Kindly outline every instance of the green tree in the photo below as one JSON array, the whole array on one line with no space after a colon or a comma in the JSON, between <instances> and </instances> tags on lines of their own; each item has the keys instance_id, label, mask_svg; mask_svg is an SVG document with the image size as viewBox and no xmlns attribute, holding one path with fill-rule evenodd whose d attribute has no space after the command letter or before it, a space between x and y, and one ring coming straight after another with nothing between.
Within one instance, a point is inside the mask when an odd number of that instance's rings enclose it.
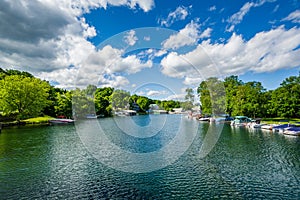
<instances>
[{"instance_id":1,"label":"green tree","mask_svg":"<svg viewBox=\"0 0 300 200\"><path fill-rule=\"evenodd\" d=\"M86 91L85 90L81 90L77 88L78 89L73 90L72 93L72 106L73 116L77 118L86 118L86 115L96 113L94 101L94 99L91 95L87 95Z\"/></svg>"},{"instance_id":2,"label":"green tree","mask_svg":"<svg viewBox=\"0 0 300 200\"><path fill-rule=\"evenodd\" d=\"M262 116L264 114L263 110L264 106L267 102L265 102L264 93L265 90L260 82L252 81L254 82L248 82L244 84L237 87L236 95L232 98L234 103L232 113L234 115L244 115L252 117Z\"/></svg>"},{"instance_id":3,"label":"green tree","mask_svg":"<svg viewBox=\"0 0 300 200\"><path fill-rule=\"evenodd\" d=\"M124 90L116 89L118 90L114 90L114 92L113 92L111 100L112 106L115 110L128 108L129 106L130 93Z\"/></svg>"},{"instance_id":4,"label":"green tree","mask_svg":"<svg viewBox=\"0 0 300 200\"><path fill-rule=\"evenodd\" d=\"M57 91L56 94L56 101L54 107L55 111L55 115L58 116L64 116L68 118L71 118L72 116L72 93L71 91L67 91L61 92L62 91Z\"/></svg>"},{"instance_id":5,"label":"green tree","mask_svg":"<svg viewBox=\"0 0 300 200\"><path fill-rule=\"evenodd\" d=\"M300 74L297 76L291 76L287 78L281 83L280 87L279 87L272 92L270 102L269 100L270 108L270 112L276 115L276 116L289 118L296 117L300 117Z\"/></svg>"},{"instance_id":6,"label":"green tree","mask_svg":"<svg viewBox=\"0 0 300 200\"><path fill-rule=\"evenodd\" d=\"M143 96L139 96L136 102L142 111L145 112L149 109L150 103L150 102L149 98Z\"/></svg>"},{"instance_id":7,"label":"green tree","mask_svg":"<svg viewBox=\"0 0 300 200\"><path fill-rule=\"evenodd\" d=\"M231 117L234 108L237 102L236 101L235 97L237 92L237 88L242 85L243 85L243 82L237 78L239 77L237 76L229 76L224 79L224 84L226 95L226 113L230 115Z\"/></svg>"},{"instance_id":8,"label":"green tree","mask_svg":"<svg viewBox=\"0 0 300 200\"><path fill-rule=\"evenodd\" d=\"M209 114L213 113L212 112L212 107L210 94L209 90L205 81L202 81L197 89L198 96L200 97L201 107L201 109L202 113Z\"/></svg>"},{"instance_id":9,"label":"green tree","mask_svg":"<svg viewBox=\"0 0 300 200\"><path fill-rule=\"evenodd\" d=\"M56 88L53 86L51 86L49 91L48 94L49 92L48 100L49 102L47 106L43 109L43 113L46 115L55 117L55 116L59 115L56 112L55 106L57 106L57 93L64 94L66 91L60 88Z\"/></svg>"},{"instance_id":10,"label":"green tree","mask_svg":"<svg viewBox=\"0 0 300 200\"><path fill-rule=\"evenodd\" d=\"M158 106L160 106L166 110L169 111L171 111L175 108L179 108L181 105L179 101L169 100L163 100L165 101L161 101L160 105Z\"/></svg>"},{"instance_id":11,"label":"green tree","mask_svg":"<svg viewBox=\"0 0 300 200\"><path fill-rule=\"evenodd\" d=\"M191 110L193 107L194 97L193 90L192 88L188 88L184 91L186 91L185 100L185 102L181 102L183 103L181 105L184 110Z\"/></svg>"},{"instance_id":12,"label":"green tree","mask_svg":"<svg viewBox=\"0 0 300 200\"><path fill-rule=\"evenodd\" d=\"M47 98L48 98L50 86L47 82L41 80L33 77L27 77L20 75L11 75L6 77L0 81L0 104L4 112L7 113L17 112L18 114L17 118L22 119L28 117L33 117L39 115L43 109L47 106L49 102Z\"/></svg>"},{"instance_id":13,"label":"green tree","mask_svg":"<svg viewBox=\"0 0 300 200\"><path fill-rule=\"evenodd\" d=\"M97 88L95 94L94 98L96 110L96 114L98 115L111 116L112 106L110 105L112 93L113 93L114 89L110 87L106 87L102 88Z\"/></svg>"},{"instance_id":14,"label":"green tree","mask_svg":"<svg viewBox=\"0 0 300 200\"><path fill-rule=\"evenodd\" d=\"M214 77L211 77L206 80L201 82L197 90L198 95L200 96L201 108L202 112L205 113L224 114L224 113L226 109L226 95L224 85L224 83L220 80Z\"/></svg>"}]
</instances>

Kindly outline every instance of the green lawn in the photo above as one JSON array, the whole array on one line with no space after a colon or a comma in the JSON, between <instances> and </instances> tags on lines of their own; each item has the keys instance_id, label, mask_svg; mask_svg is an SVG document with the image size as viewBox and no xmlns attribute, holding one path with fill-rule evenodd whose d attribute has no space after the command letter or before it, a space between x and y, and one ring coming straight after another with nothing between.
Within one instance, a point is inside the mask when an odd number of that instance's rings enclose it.
<instances>
[{"instance_id":1,"label":"green lawn","mask_svg":"<svg viewBox=\"0 0 300 200\"><path fill-rule=\"evenodd\" d=\"M275 124L288 124L286 123L296 124L296 122L300 122L300 119L296 118L292 118L288 119L289 118L282 118L279 117L275 118L264 118L262 119L262 123Z\"/></svg>"},{"instance_id":2,"label":"green lawn","mask_svg":"<svg viewBox=\"0 0 300 200\"><path fill-rule=\"evenodd\" d=\"M55 118L48 116L44 116L42 117L30 118L25 120L21 120L22 122L26 122L26 124L37 124L46 123L50 120Z\"/></svg>"}]
</instances>

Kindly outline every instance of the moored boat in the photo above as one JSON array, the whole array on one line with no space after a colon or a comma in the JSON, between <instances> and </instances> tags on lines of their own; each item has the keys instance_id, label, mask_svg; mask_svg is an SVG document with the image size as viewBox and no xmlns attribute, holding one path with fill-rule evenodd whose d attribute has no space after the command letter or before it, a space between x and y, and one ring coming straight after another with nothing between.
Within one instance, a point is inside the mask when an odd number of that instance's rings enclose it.
<instances>
[{"instance_id":1,"label":"moored boat","mask_svg":"<svg viewBox=\"0 0 300 200\"><path fill-rule=\"evenodd\" d=\"M49 123L52 125L61 124L73 124L74 122L74 120L70 119L65 119L58 118L50 120L49 119Z\"/></svg>"},{"instance_id":2,"label":"moored boat","mask_svg":"<svg viewBox=\"0 0 300 200\"><path fill-rule=\"evenodd\" d=\"M236 116L232 122L231 120L231 125L234 126L240 127L242 126L246 126L250 121L251 123L251 119L245 116Z\"/></svg>"},{"instance_id":3,"label":"moored boat","mask_svg":"<svg viewBox=\"0 0 300 200\"><path fill-rule=\"evenodd\" d=\"M296 136L300 136L300 127L292 127L290 128L286 128L288 129L284 130L283 134L288 135Z\"/></svg>"},{"instance_id":4,"label":"moored boat","mask_svg":"<svg viewBox=\"0 0 300 200\"><path fill-rule=\"evenodd\" d=\"M206 117L202 117L202 118L197 119L200 121L210 121L210 118Z\"/></svg>"},{"instance_id":5,"label":"moored boat","mask_svg":"<svg viewBox=\"0 0 300 200\"><path fill-rule=\"evenodd\" d=\"M283 124L281 125L274 126L272 130L275 132L283 133L284 131L295 126L288 124Z\"/></svg>"},{"instance_id":6,"label":"moored boat","mask_svg":"<svg viewBox=\"0 0 300 200\"><path fill-rule=\"evenodd\" d=\"M266 125L262 125L261 128L262 129L268 130L272 130L274 126L275 127L277 125L271 124L264 124Z\"/></svg>"}]
</instances>

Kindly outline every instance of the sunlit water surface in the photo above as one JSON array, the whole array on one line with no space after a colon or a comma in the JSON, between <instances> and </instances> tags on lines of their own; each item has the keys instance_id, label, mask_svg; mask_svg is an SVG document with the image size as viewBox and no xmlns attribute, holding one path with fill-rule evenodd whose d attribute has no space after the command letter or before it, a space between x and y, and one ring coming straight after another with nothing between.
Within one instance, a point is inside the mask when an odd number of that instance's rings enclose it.
<instances>
[{"instance_id":1,"label":"sunlit water surface","mask_svg":"<svg viewBox=\"0 0 300 200\"><path fill-rule=\"evenodd\" d=\"M99 199L206 199L213 198L236 199L300 199L300 137L288 137L276 133L264 132L257 130L253 131L243 128L232 128L228 125L224 125L222 133L215 147L205 158L200 158L198 154L207 130L210 124L190 120L184 126L198 126L198 132L189 149L171 165L159 170L146 173L126 173L106 166L93 157L82 142L73 125L65 126L22 127L18 128L4 129L0 135L0 199ZM138 116L131 118L125 118L118 122L125 124L128 119L132 122L150 132L146 138L139 138L126 134L116 127L116 122L113 118L99 119L99 123L111 141L125 150L137 153L143 153L157 151L173 139L177 128L180 115L156 115L154 119L169 120L163 124L164 128L154 135L149 128L152 119L147 116ZM125 131L130 131L130 127L127 127Z\"/></svg>"}]
</instances>

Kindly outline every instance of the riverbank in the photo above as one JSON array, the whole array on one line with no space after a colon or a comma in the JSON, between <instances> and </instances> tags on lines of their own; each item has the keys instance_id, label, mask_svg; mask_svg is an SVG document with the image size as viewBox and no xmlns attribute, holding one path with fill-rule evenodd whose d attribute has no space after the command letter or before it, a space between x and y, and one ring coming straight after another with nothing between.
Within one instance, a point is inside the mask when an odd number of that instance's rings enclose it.
<instances>
[{"instance_id":1,"label":"riverbank","mask_svg":"<svg viewBox=\"0 0 300 200\"><path fill-rule=\"evenodd\" d=\"M284 118L279 117L275 118L264 118L262 119L262 123L271 124L297 124L297 122L299 126L300 125L299 122L300 124L300 119L298 118Z\"/></svg>"},{"instance_id":2,"label":"riverbank","mask_svg":"<svg viewBox=\"0 0 300 200\"><path fill-rule=\"evenodd\" d=\"M17 120L13 121L5 122L0 122L2 126L2 128L16 126L33 125L42 125L49 124L49 120L54 119L55 119L55 118L48 116L44 116L42 117L30 118L25 120L15 121Z\"/></svg>"}]
</instances>

